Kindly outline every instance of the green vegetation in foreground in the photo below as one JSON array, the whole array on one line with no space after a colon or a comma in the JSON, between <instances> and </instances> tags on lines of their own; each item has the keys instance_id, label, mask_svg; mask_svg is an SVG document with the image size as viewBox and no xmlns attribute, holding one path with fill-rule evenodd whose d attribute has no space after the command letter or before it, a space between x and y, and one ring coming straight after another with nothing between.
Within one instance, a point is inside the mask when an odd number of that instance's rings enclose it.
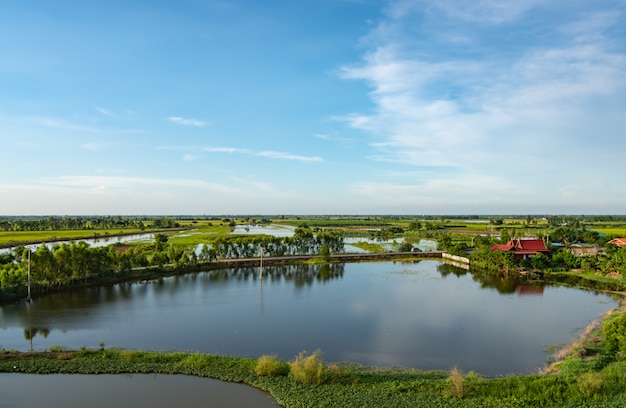
<instances>
[{"instance_id":1,"label":"green vegetation in foreground","mask_svg":"<svg viewBox=\"0 0 626 408\"><path fill-rule=\"evenodd\" d=\"M626 363L624 356L626 345L622 331L626 325L626 314L609 317L603 333L610 341L600 341L596 338L586 343L577 345L566 359L556 366L555 374L485 378L473 372L466 374L455 368L449 372L406 369L381 369L345 364L324 364L320 350L311 354L301 353L291 362L280 361L274 356L262 356L258 359L177 352L153 352L118 350L93 350L67 351L62 347L51 348L54 352L32 353L0 352L0 372L13 372L37 374L103 374L150 373L191 375L247 384L268 392L284 407L426 407L430 408L445 407L481 408L490 407L623 407L626 403ZM591 352L597 357L588 357Z\"/></svg>"}]
</instances>

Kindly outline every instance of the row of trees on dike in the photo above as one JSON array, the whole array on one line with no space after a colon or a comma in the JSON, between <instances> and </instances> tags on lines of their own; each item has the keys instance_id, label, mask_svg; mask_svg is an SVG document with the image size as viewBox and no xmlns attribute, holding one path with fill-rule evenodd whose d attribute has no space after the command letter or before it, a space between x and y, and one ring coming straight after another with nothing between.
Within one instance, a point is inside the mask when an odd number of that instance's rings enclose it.
<instances>
[{"instance_id":1,"label":"row of trees on dike","mask_svg":"<svg viewBox=\"0 0 626 408\"><path fill-rule=\"evenodd\" d=\"M175 228L180 227L180 223L171 218L165 217L141 218L131 218L118 216L106 217L51 217L29 219L0 217L0 230L5 231L47 231L70 230L91 230L114 229L136 229L143 230L147 228Z\"/></svg>"},{"instance_id":2,"label":"row of trees on dike","mask_svg":"<svg viewBox=\"0 0 626 408\"><path fill-rule=\"evenodd\" d=\"M202 260L237 258L247 258L261 255L266 256L315 255L329 255L333 253L340 253L344 251L344 238L339 232L322 230L314 234L306 224L295 229L294 237L259 236L219 237L212 243L212 247L203 246L200 255Z\"/></svg>"},{"instance_id":3,"label":"row of trees on dike","mask_svg":"<svg viewBox=\"0 0 626 408\"><path fill-rule=\"evenodd\" d=\"M82 241L65 243L50 248L42 244L36 250L29 253L29 249L23 247L14 249L13 253L0 254L0 302L26 296L28 278L28 260L30 259L31 292L34 294L65 287L123 279L130 277L134 270L150 267L162 267L169 264L179 268L220 259L252 257L261 255L266 256L313 255L329 256L333 253L343 252L344 248L343 238L336 233L322 231L315 234L306 226L297 228L294 237L250 236L218 237L210 247L205 244L197 254L195 248L171 244L166 234L156 234L154 243L128 246L116 245L105 247L91 247Z\"/></svg>"}]
</instances>

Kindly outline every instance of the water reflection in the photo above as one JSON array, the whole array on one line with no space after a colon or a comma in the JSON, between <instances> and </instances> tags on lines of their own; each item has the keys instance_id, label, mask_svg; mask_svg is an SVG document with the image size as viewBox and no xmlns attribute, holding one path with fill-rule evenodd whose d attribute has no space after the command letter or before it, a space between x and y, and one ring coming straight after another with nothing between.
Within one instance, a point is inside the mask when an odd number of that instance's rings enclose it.
<instances>
[{"instance_id":1,"label":"water reflection","mask_svg":"<svg viewBox=\"0 0 626 408\"><path fill-rule=\"evenodd\" d=\"M267 408L279 406L268 394L248 386L208 379L179 375L145 375L141 374L123 375L43 375L0 374L0 405L4 407L21 408L44 406L48 408L82 407L99 408L138 406L147 406L154 408L183 406L187 408L200 407L246 407Z\"/></svg>"},{"instance_id":2,"label":"water reflection","mask_svg":"<svg viewBox=\"0 0 626 408\"><path fill-rule=\"evenodd\" d=\"M153 241L155 234L153 233L138 233L140 234L118 235L110 236L106 235L93 238L88 238L70 239L43 243L24 245L34 251L42 245L45 245L51 249L55 246L66 244L72 241L75 242L85 242L91 247L102 247L120 243L140 242ZM14 248L0 248L0 253L8 253L12 252Z\"/></svg>"},{"instance_id":3,"label":"water reflection","mask_svg":"<svg viewBox=\"0 0 626 408\"><path fill-rule=\"evenodd\" d=\"M270 225L236 225L232 233L233 234L237 234L252 235L257 234L268 235L276 237L290 237L294 236L295 230L296 228L292 226L276 224L272 224Z\"/></svg>"},{"instance_id":4,"label":"water reflection","mask_svg":"<svg viewBox=\"0 0 626 408\"><path fill-rule=\"evenodd\" d=\"M489 375L531 371L543 365L548 357L544 350L546 345L563 343L577 336L573 329L583 327L617 303L606 295L563 287L543 286L523 278L474 273L437 261L424 260L412 262L394 262L264 267L262 280L258 268L225 269L163 278L146 282L85 289L36 298L31 304L19 303L0 308L0 347L20 350L45 349L57 344L77 349L82 346L96 348L101 340L108 346L154 350L184 350L257 357L263 354L276 354L288 360L303 350L322 349L327 361L349 361L382 366L400 365L422 369L448 369L455 366Z\"/></svg>"},{"instance_id":5,"label":"water reflection","mask_svg":"<svg viewBox=\"0 0 626 408\"><path fill-rule=\"evenodd\" d=\"M482 289L495 289L498 293L505 294L511 294L516 293L519 295L530 294L532 291L535 294L542 294L545 286L543 282L538 281L534 281L530 278L514 274L508 275L502 275L474 270L471 272L462 268L456 267L450 264L443 263L437 266L437 270L444 278L449 275L453 275L457 277L468 276L472 278L475 282L479 282Z\"/></svg>"}]
</instances>

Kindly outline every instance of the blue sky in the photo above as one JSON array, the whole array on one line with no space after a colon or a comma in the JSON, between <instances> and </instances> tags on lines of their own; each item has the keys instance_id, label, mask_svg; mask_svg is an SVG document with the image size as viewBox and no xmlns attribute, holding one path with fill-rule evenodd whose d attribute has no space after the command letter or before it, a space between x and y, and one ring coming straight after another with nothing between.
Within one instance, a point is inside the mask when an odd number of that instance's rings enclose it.
<instances>
[{"instance_id":1,"label":"blue sky","mask_svg":"<svg viewBox=\"0 0 626 408\"><path fill-rule=\"evenodd\" d=\"M397 0L286 0L86 1L8 0L0 3L0 132L3 171L0 177L0 214L84 214L624 214L626 206L626 16L625 0Z\"/></svg>"}]
</instances>

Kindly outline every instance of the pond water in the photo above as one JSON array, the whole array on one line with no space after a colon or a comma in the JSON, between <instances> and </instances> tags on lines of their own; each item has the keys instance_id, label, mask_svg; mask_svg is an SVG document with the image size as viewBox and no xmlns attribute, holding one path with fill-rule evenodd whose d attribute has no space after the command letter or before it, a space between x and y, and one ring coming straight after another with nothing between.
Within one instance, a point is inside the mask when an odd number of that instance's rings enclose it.
<instances>
[{"instance_id":1,"label":"pond water","mask_svg":"<svg viewBox=\"0 0 626 408\"><path fill-rule=\"evenodd\" d=\"M276 224L271 224L269 225L236 225L232 233L233 234L255 235L258 234L269 235L277 237L290 237L294 235L296 228L291 226Z\"/></svg>"},{"instance_id":2,"label":"pond water","mask_svg":"<svg viewBox=\"0 0 626 408\"><path fill-rule=\"evenodd\" d=\"M353 245L360 242L375 244L382 246L385 251L392 251L396 250L396 245L400 244L404 242L404 238L399 238L388 240L380 240L372 238L363 238L349 237L344 239L344 251L347 253L367 253L368 251ZM418 243L413 245L423 251L437 251L437 242L432 240L420 239Z\"/></svg>"},{"instance_id":3,"label":"pond water","mask_svg":"<svg viewBox=\"0 0 626 408\"><path fill-rule=\"evenodd\" d=\"M617 306L617 301L607 295L565 287L532 285L518 281L475 275L438 261L418 261L409 263L393 262L265 267L260 281L258 267L204 272L145 282L79 290L35 298L33 302L8 305L0 308L0 348L21 350L44 350L54 345L95 348L102 342L108 347L155 350L178 350L255 357L273 353L288 360L302 351L322 350L326 361L349 361L378 366L401 366L422 369L448 369L457 366L465 371L474 370L486 376L533 372L544 365L548 356L546 346L565 343L577 337L583 328L605 311Z\"/></svg>"},{"instance_id":4,"label":"pond water","mask_svg":"<svg viewBox=\"0 0 626 408\"><path fill-rule=\"evenodd\" d=\"M0 406L8 408L23 408L44 406L48 408L85 407L97 408L150 406L152 408L164 408L177 407L196 408L205 407L236 408L250 406L257 408L280 407L269 395L251 387L209 379L185 376L161 375L46 375L0 374Z\"/></svg>"},{"instance_id":5,"label":"pond water","mask_svg":"<svg viewBox=\"0 0 626 408\"><path fill-rule=\"evenodd\" d=\"M119 236L102 236L98 238L78 239L72 240L76 242L85 242L91 247L102 247L120 243L137 242L150 241L154 240L154 233L142 233L138 234L135 234ZM64 241L57 241L44 243L48 248L52 248L57 245L60 245L64 243L69 244L69 240ZM13 248L0 248L0 253L8 253L13 251ZM30 248L35 251L41 244L25 245Z\"/></svg>"}]
</instances>

